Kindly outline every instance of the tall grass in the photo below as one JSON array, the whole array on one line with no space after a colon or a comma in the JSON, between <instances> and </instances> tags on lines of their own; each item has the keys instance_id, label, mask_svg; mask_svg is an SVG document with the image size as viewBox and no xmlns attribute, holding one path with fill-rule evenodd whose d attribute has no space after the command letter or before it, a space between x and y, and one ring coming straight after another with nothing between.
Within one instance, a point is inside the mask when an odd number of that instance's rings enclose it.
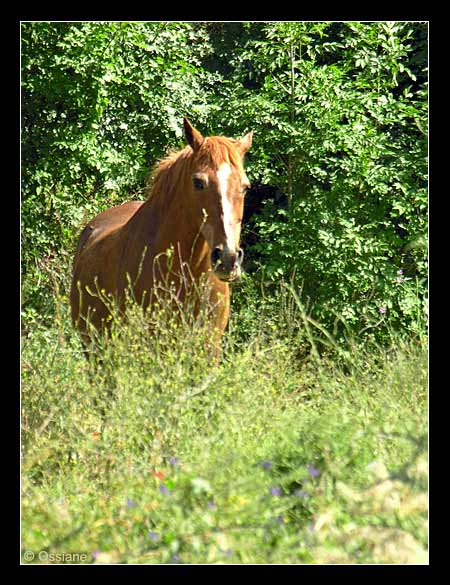
<instances>
[{"instance_id":1,"label":"tall grass","mask_svg":"<svg viewBox=\"0 0 450 585\"><path fill-rule=\"evenodd\" d=\"M346 351L323 352L293 291L287 291L278 313L249 317L242 308L234 313L221 361L210 359L207 329L187 319L185 324L162 312L150 332L141 309L135 306L103 346L101 367L85 360L78 337L71 327L67 306L67 283L54 283L55 319L52 327L35 327L26 331L23 343L22 406L22 536L23 562L154 563L427 563L427 353L424 339L405 342L386 350L363 347L355 341ZM245 336L239 329L239 315L247 322Z\"/></svg>"}]
</instances>

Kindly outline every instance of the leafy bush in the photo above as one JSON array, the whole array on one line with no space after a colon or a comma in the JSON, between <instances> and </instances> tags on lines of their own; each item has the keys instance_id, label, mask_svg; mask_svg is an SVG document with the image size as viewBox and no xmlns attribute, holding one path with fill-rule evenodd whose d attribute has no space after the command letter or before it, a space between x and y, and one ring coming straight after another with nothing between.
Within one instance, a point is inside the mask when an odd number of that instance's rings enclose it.
<instances>
[{"instance_id":1,"label":"leafy bush","mask_svg":"<svg viewBox=\"0 0 450 585\"><path fill-rule=\"evenodd\" d=\"M281 208L268 201L252 224L252 244L247 250L256 290L274 296L274 282L293 279L307 313L341 338L347 328L385 341L391 329L416 334L423 329L426 319L427 285L427 28L425 23L392 22L300 23L87 23L24 23L22 32L23 138L23 252L27 310L42 310L45 299L39 267L52 254L72 250L81 225L100 210L127 199L140 198L148 168L172 146L182 146L182 115L189 115L203 132L236 136L253 128L256 137L247 161L249 178L257 185L271 185L286 194L288 206Z\"/></svg>"},{"instance_id":2,"label":"leafy bush","mask_svg":"<svg viewBox=\"0 0 450 585\"><path fill-rule=\"evenodd\" d=\"M70 245L82 222L102 209L123 200L141 189L150 166L166 153L168 147L182 138L182 114L195 113L204 120L208 110L208 90L216 78L199 67L201 58L210 51L209 40L202 27L187 23L88 23L24 23L22 31L23 145L23 244L25 260L62 245Z\"/></svg>"},{"instance_id":3,"label":"leafy bush","mask_svg":"<svg viewBox=\"0 0 450 585\"><path fill-rule=\"evenodd\" d=\"M255 148L249 156L250 173L256 181L278 185L288 196L289 210L276 208L269 201L256 223L260 239L254 247L266 280L295 277L305 303L314 316L330 328L343 321L355 331L386 331L386 325L409 333L421 330L426 317L427 247L427 156L426 26L421 24L380 22L376 23L273 23L262 26L266 37L256 40L250 39L242 51L235 53L236 72L233 89L227 97L228 107L234 112L230 125L252 117L255 127Z\"/></svg>"}]
</instances>

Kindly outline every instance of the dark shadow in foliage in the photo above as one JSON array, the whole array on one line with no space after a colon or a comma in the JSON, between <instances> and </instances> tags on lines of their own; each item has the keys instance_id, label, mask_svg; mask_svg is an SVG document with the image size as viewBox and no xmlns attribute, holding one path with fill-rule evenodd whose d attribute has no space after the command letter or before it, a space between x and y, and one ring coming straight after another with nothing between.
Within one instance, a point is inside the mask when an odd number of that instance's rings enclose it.
<instances>
[{"instance_id":1,"label":"dark shadow in foliage","mask_svg":"<svg viewBox=\"0 0 450 585\"><path fill-rule=\"evenodd\" d=\"M243 221L242 244L245 251L245 269L249 274L256 270L256 262L262 260L262 254L255 249L255 245L261 242L261 238L256 228L256 219L263 214L264 206L270 201L276 209L288 210L288 200L286 194L278 188L280 187L255 183L247 193L245 201Z\"/></svg>"}]
</instances>

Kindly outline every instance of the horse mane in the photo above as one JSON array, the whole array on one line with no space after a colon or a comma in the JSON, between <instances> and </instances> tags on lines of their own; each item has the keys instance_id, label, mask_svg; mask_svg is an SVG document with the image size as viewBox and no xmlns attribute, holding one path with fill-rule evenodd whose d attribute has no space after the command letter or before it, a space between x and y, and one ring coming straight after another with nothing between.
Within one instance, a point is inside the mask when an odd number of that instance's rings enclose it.
<instances>
[{"instance_id":1,"label":"horse mane","mask_svg":"<svg viewBox=\"0 0 450 585\"><path fill-rule=\"evenodd\" d=\"M221 164L225 162L242 171L242 160L237 147L238 141L220 136L206 137L201 147L195 154L189 145L179 151L170 150L168 155L154 166L149 178L146 189L148 199L156 200L163 199L167 204L171 201L176 189L188 179L187 174L190 174L192 165L194 161L202 167L217 170Z\"/></svg>"},{"instance_id":2,"label":"horse mane","mask_svg":"<svg viewBox=\"0 0 450 585\"><path fill-rule=\"evenodd\" d=\"M180 184L184 179L185 174L190 165L190 159L192 155L192 148L186 147L179 151L170 150L167 156L155 164L148 178L146 189L148 199L167 198L172 194L176 186Z\"/></svg>"}]
</instances>

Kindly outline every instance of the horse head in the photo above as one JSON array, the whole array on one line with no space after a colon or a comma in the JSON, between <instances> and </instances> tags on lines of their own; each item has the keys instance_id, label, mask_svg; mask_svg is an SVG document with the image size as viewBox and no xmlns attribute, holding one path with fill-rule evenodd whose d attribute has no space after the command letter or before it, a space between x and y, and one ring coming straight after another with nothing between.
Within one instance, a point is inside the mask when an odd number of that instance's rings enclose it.
<instances>
[{"instance_id":1,"label":"horse head","mask_svg":"<svg viewBox=\"0 0 450 585\"><path fill-rule=\"evenodd\" d=\"M249 132L240 141L216 136L204 138L185 117L184 126L186 139L193 152L186 189L194 216L202 219L199 228L210 248L211 269L220 280L231 282L240 276L243 257L243 251L240 245L241 224L244 204L244 196L250 185L243 166L244 156L251 146L253 132Z\"/></svg>"}]
</instances>

